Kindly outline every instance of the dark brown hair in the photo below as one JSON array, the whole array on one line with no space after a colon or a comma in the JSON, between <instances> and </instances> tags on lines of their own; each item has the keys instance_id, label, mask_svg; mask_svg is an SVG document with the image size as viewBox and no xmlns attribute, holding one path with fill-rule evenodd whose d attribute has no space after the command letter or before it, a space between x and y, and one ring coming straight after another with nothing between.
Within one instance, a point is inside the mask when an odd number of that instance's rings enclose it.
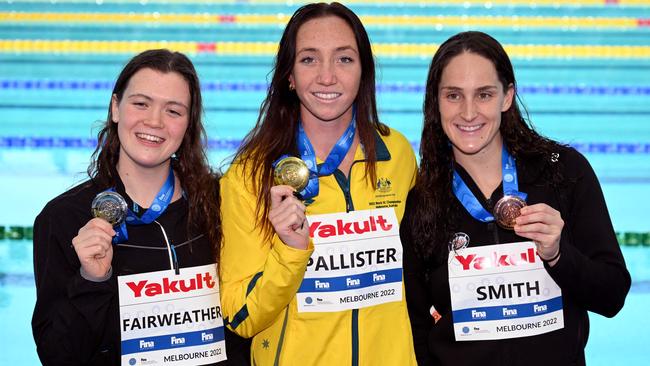
<instances>
[{"instance_id":1,"label":"dark brown hair","mask_svg":"<svg viewBox=\"0 0 650 366\"><path fill-rule=\"evenodd\" d=\"M210 241L214 258L218 261L221 238L221 222L219 209L220 203L218 188L218 176L210 169L204 149L207 141L202 121L203 109L199 80L193 64L184 54L163 49L143 51L131 59L122 70L115 83L112 94L120 102L132 76L142 69L150 69L165 73L179 73L187 83L190 91L189 123L181 144L171 162L175 173L179 180L187 198L189 207L188 224L188 239L200 233L205 233ZM117 124L113 122L112 109L109 101L107 118L98 134L98 145L92 155L92 160L87 172L93 182L102 189L115 186L118 177L116 167L119 157L120 143L117 131Z\"/></svg>"},{"instance_id":2,"label":"dark brown hair","mask_svg":"<svg viewBox=\"0 0 650 366\"><path fill-rule=\"evenodd\" d=\"M510 86L514 87L515 94L510 108L501 114L500 134L507 149L514 158L539 154L550 154L557 151L558 144L539 135L528 121L528 114L524 107L524 117L517 102L519 98L513 67L506 52L498 41L485 33L474 31L468 31L454 35L442 44L434 55L429 68L424 105L424 123L420 145L420 164L416 185L414 189L418 198L409 214L408 224L417 252L425 258L431 259L433 255L446 256L450 232L453 223L457 221L453 205L447 204L456 200L452 190L453 156L450 142L443 130L441 122L438 97L440 80L444 69L453 58L467 52L479 55L492 62L504 91Z\"/></svg>"},{"instance_id":3,"label":"dark brown hair","mask_svg":"<svg viewBox=\"0 0 650 366\"><path fill-rule=\"evenodd\" d=\"M253 189L257 192L257 225L261 227L266 235L271 235L272 229L267 219L269 208L267 204L270 200L270 188L273 184L273 172L272 163L284 154L297 154L296 135L300 112L300 101L295 92L289 89L289 77L293 69L296 56L296 42L297 34L301 26L312 19L333 16L344 20L351 28L355 36L361 63L361 79L358 93L355 100L357 131L366 156L366 176L371 182L375 180L375 165L376 161L375 130L384 135L389 135L389 129L378 121L375 94L375 67L369 37L359 18L350 9L339 3L310 3L298 9L290 19L281 38L266 99L262 103L257 123L244 139L235 156L235 163L241 163L244 169L250 169Z\"/></svg>"}]
</instances>

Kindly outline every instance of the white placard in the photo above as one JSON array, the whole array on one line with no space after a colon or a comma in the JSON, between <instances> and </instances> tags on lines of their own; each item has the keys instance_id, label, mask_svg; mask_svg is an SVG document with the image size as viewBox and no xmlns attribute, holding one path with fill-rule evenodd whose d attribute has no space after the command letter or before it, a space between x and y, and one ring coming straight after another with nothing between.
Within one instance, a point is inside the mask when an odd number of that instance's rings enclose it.
<instances>
[{"instance_id":1,"label":"white placard","mask_svg":"<svg viewBox=\"0 0 650 366\"><path fill-rule=\"evenodd\" d=\"M298 312L331 312L361 308L389 302L402 301L402 248L399 236L399 224L393 208L378 209L309 216L310 235L313 239L315 249L309 261L305 276L297 294Z\"/></svg>"},{"instance_id":2,"label":"white placard","mask_svg":"<svg viewBox=\"0 0 650 366\"><path fill-rule=\"evenodd\" d=\"M118 277L118 283L120 307L120 320L122 365L168 365L185 366L215 363L226 359L223 321L221 312L216 264L181 269L178 275L172 270L144 273Z\"/></svg>"},{"instance_id":3,"label":"white placard","mask_svg":"<svg viewBox=\"0 0 650 366\"><path fill-rule=\"evenodd\" d=\"M531 242L514 243L464 248L449 254L449 281L455 337L459 341L504 339L536 335L564 328L561 289L549 275L535 251L535 244Z\"/></svg>"}]
</instances>

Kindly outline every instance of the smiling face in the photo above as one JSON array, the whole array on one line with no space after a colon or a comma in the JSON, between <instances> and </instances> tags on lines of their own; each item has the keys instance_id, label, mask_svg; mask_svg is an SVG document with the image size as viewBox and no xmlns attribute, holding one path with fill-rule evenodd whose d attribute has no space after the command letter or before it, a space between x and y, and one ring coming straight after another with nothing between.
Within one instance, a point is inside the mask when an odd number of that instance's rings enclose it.
<instances>
[{"instance_id":1,"label":"smiling face","mask_svg":"<svg viewBox=\"0 0 650 366\"><path fill-rule=\"evenodd\" d=\"M118 165L120 169L139 169L156 168L162 166L167 167L172 154L177 151L181 144L189 123L190 94L188 84L180 74L174 72L164 73L147 68L138 71L131 77L120 102L114 94L111 105L113 120L117 125L120 147Z\"/></svg>"},{"instance_id":2,"label":"smiling face","mask_svg":"<svg viewBox=\"0 0 650 366\"><path fill-rule=\"evenodd\" d=\"M438 95L440 114L440 118L444 132L452 143L454 155L457 160L483 154L501 153L502 139L499 130L501 123L501 113L507 111L511 107L514 91L511 85L505 90L491 61L479 55L467 51L451 59L443 70L438 89Z\"/></svg>"},{"instance_id":3,"label":"smiling face","mask_svg":"<svg viewBox=\"0 0 650 366\"><path fill-rule=\"evenodd\" d=\"M296 56L292 72L289 79L290 84L294 87L301 104L300 109L303 123L333 123L341 122L346 124L352 119L352 108L358 92L361 78L361 65L358 48L354 34L350 26L341 18L334 16L327 16L313 19L304 23L298 31L296 39Z\"/></svg>"}]
</instances>

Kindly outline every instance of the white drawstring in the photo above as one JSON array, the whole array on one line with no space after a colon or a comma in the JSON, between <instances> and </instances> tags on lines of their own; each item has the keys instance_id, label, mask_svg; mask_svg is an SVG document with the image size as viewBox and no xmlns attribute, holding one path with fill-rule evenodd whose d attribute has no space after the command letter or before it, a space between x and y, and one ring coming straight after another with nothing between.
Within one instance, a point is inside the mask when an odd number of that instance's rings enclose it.
<instances>
[{"instance_id":1,"label":"white drawstring","mask_svg":"<svg viewBox=\"0 0 650 366\"><path fill-rule=\"evenodd\" d=\"M154 220L155 223L159 225L162 231L168 250L168 254L170 265L170 269L174 270L176 267L174 264L176 263L175 258L176 257L174 249L172 248L167 236L166 232L163 226L156 220Z\"/></svg>"}]
</instances>

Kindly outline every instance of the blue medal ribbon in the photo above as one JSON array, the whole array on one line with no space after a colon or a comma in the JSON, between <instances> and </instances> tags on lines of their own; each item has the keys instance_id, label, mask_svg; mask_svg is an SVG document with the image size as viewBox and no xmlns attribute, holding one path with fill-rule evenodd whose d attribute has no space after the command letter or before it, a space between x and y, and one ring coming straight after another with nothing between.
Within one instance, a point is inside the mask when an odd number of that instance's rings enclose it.
<instances>
[{"instance_id":1,"label":"blue medal ribbon","mask_svg":"<svg viewBox=\"0 0 650 366\"><path fill-rule=\"evenodd\" d=\"M306 164L310 172L309 184L300 192L300 196L304 199L312 198L318 195L319 191L319 177L331 175L339 166L349 151L352 145L356 131L356 112L353 110L353 116L349 125L337 142L332 148L325 161L321 164L317 164L315 152L311 143L305 132L301 121L298 125L297 145L300 152L301 158ZM286 156L285 154L273 163L274 167L280 160Z\"/></svg>"},{"instance_id":2,"label":"blue medal ribbon","mask_svg":"<svg viewBox=\"0 0 650 366\"><path fill-rule=\"evenodd\" d=\"M175 182L173 170L170 164L170 170L166 180L154 199L150 207L139 217L130 209L128 209L126 219L119 226L114 227L116 234L112 240L113 244L123 243L127 241L128 239L127 225L142 225L149 224L161 216L168 206L171 201L175 187ZM110 191L115 191L115 189L111 187Z\"/></svg>"},{"instance_id":3,"label":"blue medal ribbon","mask_svg":"<svg viewBox=\"0 0 650 366\"><path fill-rule=\"evenodd\" d=\"M490 222L494 221L494 216L482 206L454 168L452 186L453 192L465 209L469 212L471 216L480 221L485 222ZM513 157L508 152L504 144L502 150L502 179L504 195L513 195L525 200L528 194L518 191L518 181L516 165Z\"/></svg>"}]
</instances>

